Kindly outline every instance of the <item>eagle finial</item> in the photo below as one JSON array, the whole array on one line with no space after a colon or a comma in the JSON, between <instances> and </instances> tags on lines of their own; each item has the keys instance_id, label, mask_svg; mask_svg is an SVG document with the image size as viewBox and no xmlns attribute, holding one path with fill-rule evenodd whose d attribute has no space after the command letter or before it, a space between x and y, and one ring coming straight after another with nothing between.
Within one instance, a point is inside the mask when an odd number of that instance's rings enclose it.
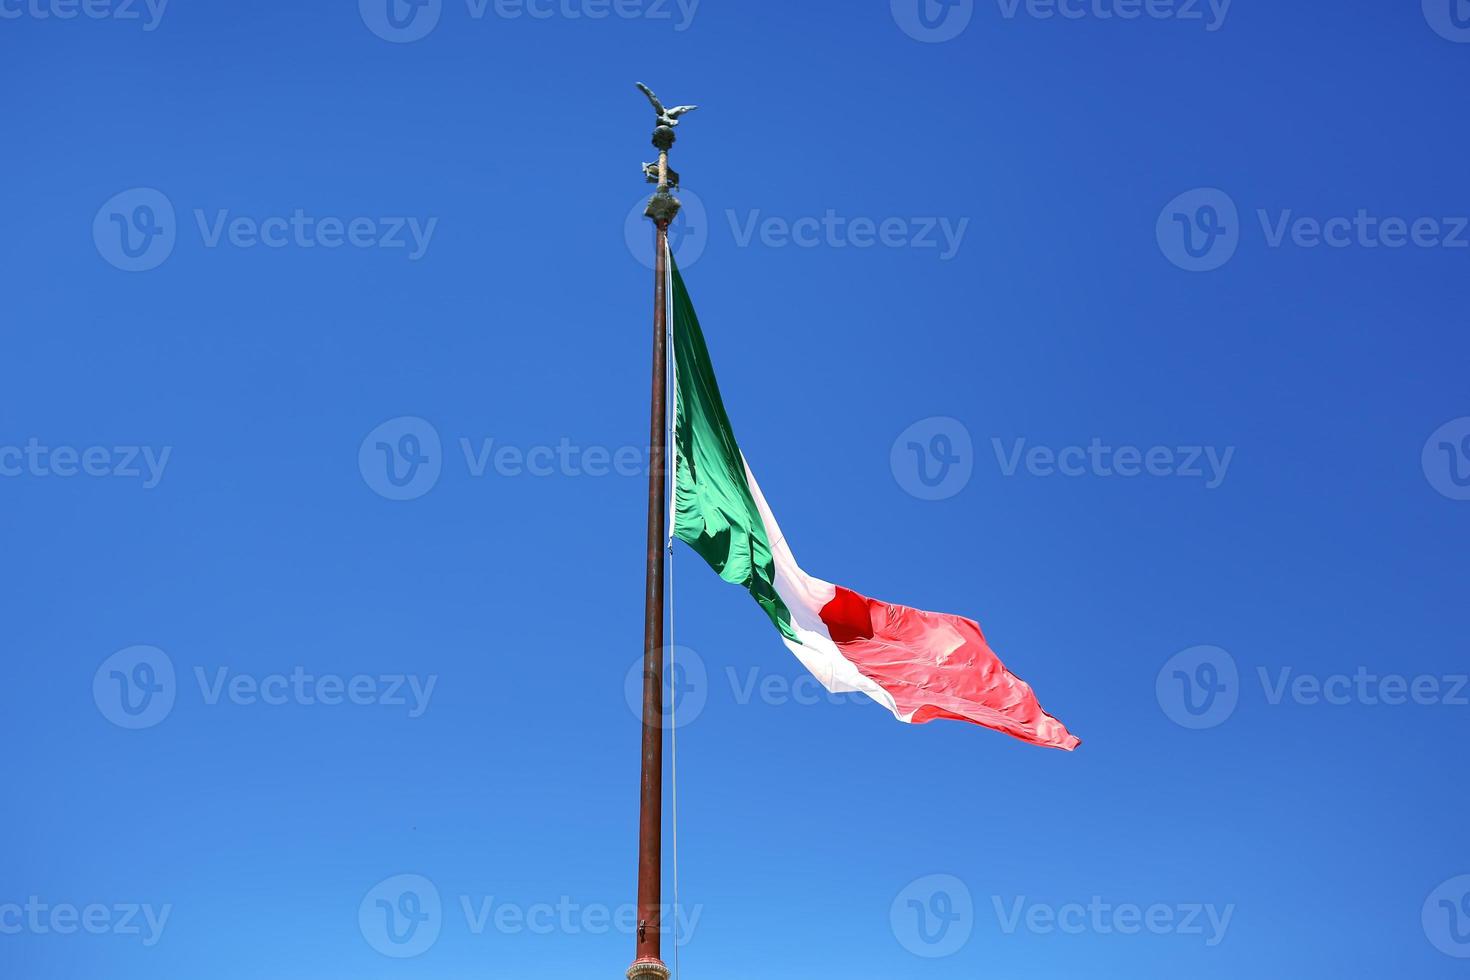
<instances>
[{"instance_id":1,"label":"eagle finial","mask_svg":"<svg viewBox=\"0 0 1470 980\"><path fill-rule=\"evenodd\" d=\"M658 126L666 126L671 128L677 126L680 118L685 114L698 108L694 105L684 105L666 109L652 90L641 82L636 85L649 100L655 110Z\"/></svg>"}]
</instances>

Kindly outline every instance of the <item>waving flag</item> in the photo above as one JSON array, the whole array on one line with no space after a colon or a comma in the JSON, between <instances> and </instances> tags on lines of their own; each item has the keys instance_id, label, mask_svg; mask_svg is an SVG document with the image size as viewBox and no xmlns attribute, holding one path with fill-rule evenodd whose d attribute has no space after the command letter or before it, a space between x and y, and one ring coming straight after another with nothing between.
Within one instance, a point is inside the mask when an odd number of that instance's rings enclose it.
<instances>
[{"instance_id":1,"label":"waving flag","mask_svg":"<svg viewBox=\"0 0 1470 980\"><path fill-rule=\"evenodd\" d=\"M709 353L687 291L670 254L668 261L672 332L675 416L672 452L675 464L673 534L696 550L725 580L745 587L765 611L791 651L830 693L861 691L890 710L900 721L917 724L940 718L969 721L1038 745L1072 750L1080 743L1062 724L1043 710L1028 684L1010 672L991 649L974 620L879 601L809 575L800 568L737 443L718 388Z\"/></svg>"}]
</instances>

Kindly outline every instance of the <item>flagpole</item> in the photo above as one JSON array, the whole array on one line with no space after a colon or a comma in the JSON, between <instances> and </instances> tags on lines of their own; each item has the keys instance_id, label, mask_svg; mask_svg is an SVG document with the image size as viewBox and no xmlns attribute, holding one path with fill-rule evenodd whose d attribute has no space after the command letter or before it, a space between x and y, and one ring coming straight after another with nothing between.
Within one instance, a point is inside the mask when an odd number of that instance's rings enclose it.
<instances>
[{"instance_id":1,"label":"flagpole","mask_svg":"<svg viewBox=\"0 0 1470 980\"><path fill-rule=\"evenodd\" d=\"M658 114L652 142L659 152L658 162L644 165L645 179L658 185L645 213L655 224L655 264L649 489L648 497L639 839L635 960L627 972L628 980L666 980L670 972L661 959L661 858L664 655L664 566L667 502L667 279L667 233L680 205L670 191L679 181L667 162L679 116L693 107L666 110L653 93L639 84Z\"/></svg>"}]
</instances>

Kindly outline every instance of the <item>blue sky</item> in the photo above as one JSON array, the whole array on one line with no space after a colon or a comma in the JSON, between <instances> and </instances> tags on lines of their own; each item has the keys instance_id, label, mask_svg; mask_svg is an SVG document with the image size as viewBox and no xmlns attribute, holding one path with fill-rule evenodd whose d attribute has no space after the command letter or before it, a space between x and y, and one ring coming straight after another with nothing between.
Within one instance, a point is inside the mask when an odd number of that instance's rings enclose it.
<instances>
[{"instance_id":1,"label":"blue sky","mask_svg":"<svg viewBox=\"0 0 1470 980\"><path fill-rule=\"evenodd\" d=\"M634 82L702 108L685 118L674 154L688 204L675 241L743 447L807 570L882 599L968 615L1084 745L1065 755L962 724L899 725L880 707L815 691L749 598L677 552L681 964L692 976L1015 977L1460 976L1470 948L1470 863L1465 834L1464 544L1470 521L1464 92L1470 60L1465 3L1066 2L546 0L212 4L0 0L5 158L0 495L7 555L2 730L9 746L0 854L0 972L8 977L427 978L621 974L631 959L639 728L624 689L640 652L651 231L636 219L651 118Z\"/></svg>"}]
</instances>

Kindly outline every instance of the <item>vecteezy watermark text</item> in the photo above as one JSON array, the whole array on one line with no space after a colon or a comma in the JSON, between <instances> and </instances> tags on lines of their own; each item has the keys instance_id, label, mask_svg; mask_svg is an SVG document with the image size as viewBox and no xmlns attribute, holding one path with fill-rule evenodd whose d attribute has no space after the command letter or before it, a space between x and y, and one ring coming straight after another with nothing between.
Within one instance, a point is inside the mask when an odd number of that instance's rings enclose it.
<instances>
[{"instance_id":1,"label":"vecteezy watermark text","mask_svg":"<svg viewBox=\"0 0 1470 980\"><path fill-rule=\"evenodd\" d=\"M1202 480L1205 489L1216 489L1223 483L1236 450L1233 446L1222 449L1212 446L1110 446L1095 436L1086 446L1073 445L1054 448L1042 445L1028 446L1024 438L1013 439L1008 447L1000 438L992 438L992 447L1002 476L1012 477L1022 470L1033 477L1092 477L1107 478L1168 477Z\"/></svg>"},{"instance_id":2,"label":"vecteezy watermark text","mask_svg":"<svg viewBox=\"0 0 1470 980\"><path fill-rule=\"evenodd\" d=\"M0 478L68 478L80 476L99 478L141 479L143 490L157 487L169 462L173 447L131 446L51 446L44 444L36 437L30 437L24 446L0 446Z\"/></svg>"},{"instance_id":3,"label":"vecteezy watermark text","mask_svg":"<svg viewBox=\"0 0 1470 980\"><path fill-rule=\"evenodd\" d=\"M394 216L348 216L320 215L298 207L284 214L260 216L236 214L229 208L192 209L193 224L203 249L267 249L334 250L342 248L402 251L409 261L418 261L425 256L438 225L438 217ZM149 271L163 264L175 250L181 233L172 200L154 188L132 188L111 197L93 218L93 241L102 258L118 269L131 272Z\"/></svg>"},{"instance_id":4,"label":"vecteezy watermark text","mask_svg":"<svg viewBox=\"0 0 1470 980\"><path fill-rule=\"evenodd\" d=\"M529 934L534 935L602 935L610 932L631 935L637 931L638 908L635 904L580 903L563 894L556 902L534 902L527 904L496 901L494 896L476 896L462 895L459 903L471 935L481 935L490 930L503 935ZM702 904L688 907L666 904L660 906L660 919L676 926L680 944L689 940L704 910Z\"/></svg>"},{"instance_id":5,"label":"vecteezy watermark text","mask_svg":"<svg viewBox=\"0 0 1470 980\"><path fill-rule=\"evenodd\" d=\"M1470 674L1423 674L1410 676L1396 673L1377 674L1365 666L1359 666L1351 673L1318 674L1299 672L1290 666L1274 669L1258 666L1257 675L1267 703L1273 706L1286 702L1306 706L1322 704L1332 706L1362 705L1369 706L1400 706L1404 705L1465 707L1470 706L1467 688L1470 684Z\"/></svg>"},{"instance_id":6,"label":"vecteezy watermark text","mask_svg":"<svg viewBox=\"0 0 1470 980\"><path fill-rule=\"evenodd\" d=\"M753 666L742 669L726 665L722 679L731 702L741 707L757 704L776 707L791 705L806 707L822 704L838 705L871 703L869 696L857 690L830 691L812 674L801 669L799 663L793 670L794 676ZM711 694L720 691L720 683L712 680L703 658L695 651L685 646L665 647L665 695L664 728L682 728L698 719L710 701ZM625 700L634 717L642 718L644 659L640 656L630 662L624 676Z\"/></svg>"},{"instance_id":7,"label":"vecteezy watermark text","mask_svg":"<svg viewBox=\"0 0 1470 980\"><path fill-rule=\"evenodd\" d=\"M408 261L417 261L425 255L438 223L438 217L422 219L412 216L358 217L313 216L298 207L288 216L270 216L263 219L244 215L232 216L228 209L217 209L212 215L199 208L192 212L205 248L218 248L222 242L234 247L245 249L261 246L274 249L293 247L304 249L316 248L333 249L345 246L356 248L408 249Z\"/></svg>"},{"instance_id":8,"label":"vecteezy watermark text","mask_svg":"<svg viewBox=\"0 0 1470 980\"><path fill-rule=\"evenodd\" d=\"M1035 935L1138 935L1199 937L1208 948L1223 942L1236 908L1234 904L1152 902L1148 903L1116 902L1095 894L1087 900L1056 903L1036 901L1024 896L991 895L990 902L999 931L1007 936L1023 931ZM964 881L950 874L934 874L915 879L898 892L890 906L890 925L896 939L908 951L925 959L952 955L966 945L975 927L977 913L970 890Z\"/></svg>"},{"instance_id":9,"label":"vecteezy watermark text","mask_svg":"<svg viewBox=\"0 0 1470 980\"><path fill-rule=\"evenodd\" d=\"M438 680L437 675L420 676L401 674L356 674L349 677L331 673L316 675L297 665L289 673L272 673L261 676L232 671L227 667L216 667L211 672L197 665L193 670L204 704L212 706L224 701L241 706L321 705L331 707L342 705L406 707L408 718L420 718L426 711Z\"/></svg>"},{"instance_id":10,"label":"vecteezy watermark text","mask_svg":"<svg viewBox=\"0 0 1470 980\"><path fill-rule=\"evenodd\" d=\"M1199 481L1207 489L1216 489L1224 482L1236 451L1234 446L1186 445L1114 445L1094 436L1088 443L1058 446L1032 445L1024 438L1004 439L992 436L991 445L1000 475L1013 478L1021 473L1038 478L1058 476L1070 478L1172 478ZM943 500L960 492L971 479L975 460L974 447L968 428L956 418L937 416L918 421L901 432L890 448L890 467L898 484L912 495L924 500Z\"/></svg>"},{"instance_id":11,"label":"vecteezy watermark text","mask_svg":"<svg viewBox=\"0 0 1470 980\"><path fill-rule=\"evenodd\" d=\"M1303 215L1290 208L1272 210L1258 207L1255 216L1264 245L1270 249L1355 249L1392 251L1405 248L1456 250L1470 248L1470 217L1450 215L1395 216L1378 214L1367 208L1357 208L1352 214ZM1198 188L1179 195L1164 206L1156 223L1156 237L1161 251L1170 262L1187 271L1202 272L1220 268L1235 255L1244 238L1245 227L1233 198L1219 188Z\"/></svg>"},{"instance_id":12,"label":"vecteezy watermark text","mask_svg":"<svg viewBox=\"0 0 1470 980\"><path fill-rule=\"evenodd\" d=\"M1216 32L1224 25L1233 0L994 0L997 12L1003 21L1012 22L1022 19L1041 21L1107 21L1168 20L1202 25L1207 32ZM902 31L914 39L928 43L938 43L954 39L964 32L975 14L977 0L890 0L891 14Z\"/></svg>"},{"instance_id":13,"label":"vecteezy watermark text","mask_svg":"<svg viewBox=\"0 0 1470 980\"><path fill-rule=\"evenodd\" d=\"M11 902L0 903L0 935L110 935L140 937L143 947L154 947L161 939L173 909L172 903L159 906L135 903L92 903L81 905L70 903L49 903L33 895L23 903Z\"/></svg>"},{"instance_id":14,"label":"vecteezy watermark text","mask_svg":"<svg viewBox=\"0 0 1470 980\"><path fill-rule=\"evenodd\" d=\"M1217 32L1224 24L1234 0L995 0L1005 20L1014 20L1021 15L1038 20L1111 20L1130 21L1143 19L1176 21L1201 23L1207 32Z\"/></svg>"},{"instance_id":15,"label":"vecteezy watermark text","mask_svg":"<svg viewBox=\"0 0 1470 980\"><path fill-rule=\"evenodd\" d=\"M768 248L784 248L789 246L808 249L821 247L865 249L877 246L887 248L937 249L940 261L949 261L958 253L970 221L967 217L952 219L945 217L843 217L830 208L820 217L810 216L794 218L763 215L760 209L754 209L743 218L734 210L726 210L726 216L736 247L749 247L753 240Z\"/></svg>"},{"instance_id":16,"label":"vecteezy watermark text","mask_svg":"<svg viewBox=\"0 0 1470 980\"><path fill-rule=\"evenodd\" d=\"M525 447L503 443L497 446L495 438L481 438L477 444L466 438L460 438L459 444L471 477L481 477L490 472L503 477L528 476L542 478L556 476L599 478L609 476L633 477L648 475L648 450L634 446L609 447L579 445L564 437L554 445L536 445Z\"/></svg>"},{"instance_id":17,"label":"vecteezy watermark text","mask_svg":"<svg viewBox=\"0 0 1470 980\"><path fill-rule=\"evenodd\" d=\"M490 437L459 437L457 447L469 477L533 478L568 477L647 477L650 453L646 447L581 445L564 436L554 444L518 445ZM425 495L437 484L444 467L444 447L436 427L418 416L402 416L385 421L373 429L358 446L359 471L368 487L385 498L398 501L412 500Z\"/></svg>"},{"instance_id":18,"label":"vecteezy watermark text","mask_svg":"<svg viewBox=\"0 0 1470 980\"><path fill-rule=\"evenodd\" d=\"M606 19L668 21L676 32L687 31L692 24L701 0L464 0L465 13L470 21L482 21L491 16L504 21L531 20L601 21ZM366 27L381 39L394 43L411 43L425 38L440 25L447 0L359 0L359 12Z\"/></svg>"},{"instance_id":19,"label":"vecteezy watermark text","mask_svg":"<svg viewBox=\"0 0 1470 980\"><path fill-rule=\"evenodd\" d=\"M323 706L329 708L348 706L404 709L411 720L422 717L428 709L439 677L434 674L423 676L397 673L344 675L329 672L315 673L298 664L286 671L259 674L236 671L227 666L194 666L192 673L203 705L212 707L226 703L240 707ZM134 730L155 727L170 715L180 691L172 658L155 646L140 645L119 650L104 661L95 672L92 685L94 701L100 713L117 726Z\"/></svg>"},{"instance_id":20,"label":"vecteezy watermark text","mask_svg":"<svg viewBox=\"0 0 1470 980\"><path fill-rule=\"evenodd\" d=\"M723 216L735 248L866 250L876 248L893 250L912 249L934 255L942 262L957 257L971 224L969 217L844 215L830 207L819 215L780 216L757 210L726 209ZM711 237L711 220L699 196L686 188L678 192L682 207L669 229L669 244L679 266L689 268L703 255ZM647 196L640 196L624 215L624 236L629 252L645 266L653 268L652 227L645 215Z\"/></svg>"},{"instance_id":21,"label":"vecteezy watermark text","mask_svg":"<svg viewBox=\"0 0 1470 980\"><path fill-rule=\"evenodd\" d=\"M564 894L554 901L511 902L488 895L460 894L455 901L469 935L478 937L492 931L500 936L534 935L599 936L613 932L632 936L638 929L638 908L633 904L585 903ZM423 875L403 874L388 878L371 888L359 904L359 928L368 945L383 955L394 958L410 958L423 954L436 943L449 917L437 885ZM680 945L689 941L699 922L703 906L660 905L658 916Z\"/></svg>"},{"instance_id":22,"label":"vecteezy watermark text","mask_svg":"<svg viewBox=\"0 0 1470 980\"><path fill-rule=\"evenodd\" d=\"M146 33L157 30L170 0L0 0L0 20L17 20L21 19L70 21L80 18L92 20L113 20L121 22L139 22Z\"/></svg>"},{"instance_id":23,"label":"vecteezy watermark text","mask_svg":"<svg viewBox=\"0 0 1470 980\"><path fill-rule=\"evenodd\" d=\"M1217 947L1223 940L1235 911L1234 903L1221 907L1211 903L1115 903L1094 895L1086 903L1074 902L1055 904L1032 901L1023 896L1006 899L992 895L992 904L1001 932L1010 935L1022 930L1037 935L1060 933L1066 935L1169 935L1202 937L1205 947Z\"/></svg>"},{"instance_id":24,"label":"vecteezy watermark text","mask_svg":"<svg viewBox=\"0 0 1470 980\"><path fill-rule=\"evenodd\" d=\"M1459 673L1381 673L1365 665L1326 674L1298 670L1291 666L1268 667L1260 664L1254 671L1265 704L1271 708L1288 704L1305 707L1436 707L1459 708L1470 707L1470 675ZM1191 647L1170 657L1156 676L1156 696L1163 713L1182 728L1207 729L1221 725L1232 716L1245 692L1238 663L1228 651L1213 645Z\"/></svg>"}]
</instances>

